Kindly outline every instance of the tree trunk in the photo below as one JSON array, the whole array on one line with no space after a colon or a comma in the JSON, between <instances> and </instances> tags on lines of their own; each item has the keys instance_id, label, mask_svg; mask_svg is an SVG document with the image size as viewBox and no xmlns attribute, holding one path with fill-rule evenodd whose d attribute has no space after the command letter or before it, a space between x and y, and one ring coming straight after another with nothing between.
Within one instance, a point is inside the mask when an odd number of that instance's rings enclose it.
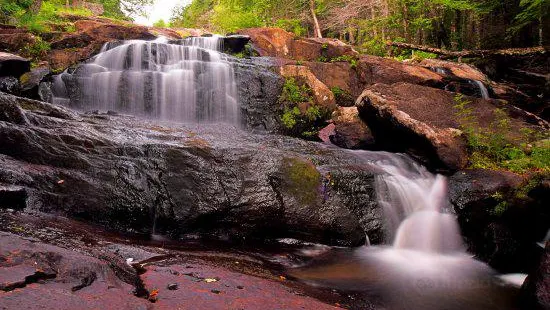
<instances>
[{"instance_id":1,"label":"tree trunk","mask_svg":"<svg viewBox=\"0 0 550 310\"><path fill-rule=\"evenodd\" d=\"M40 11L42 3L42 0L36 0L34 1L33 1L29 9L29 10L32 14L36 14Z\"/></svg>"},{"instance_id":2,"label":"tree trunk","mask_svg":"<svg viewBox=\"0 0 550 310\"><path fill-rule=\"evenodd\" d=\"M531 55L542 54L546 53L545 47L519 48L514 48L495 50L473 50L453 51L449 51L431 47L412 44L396 42L388 42L387 45L390 46L405 49L418 50L435 54L440 55L444 58L476 57L484 57L496 55L522 56L527 55Z\"/></svg>"},{"instance_id":3,"label":"tree trunk","mask_svg":"<svg viewBox=\"0 0 550 310\"><path fill-rule=\"evenodd\" d=\"M310 9L312 16L314 27L314 36L318 38L322 38L322 35L320 27L315 11L315 0L310 0Z\"/></svg>"}]
</instances>

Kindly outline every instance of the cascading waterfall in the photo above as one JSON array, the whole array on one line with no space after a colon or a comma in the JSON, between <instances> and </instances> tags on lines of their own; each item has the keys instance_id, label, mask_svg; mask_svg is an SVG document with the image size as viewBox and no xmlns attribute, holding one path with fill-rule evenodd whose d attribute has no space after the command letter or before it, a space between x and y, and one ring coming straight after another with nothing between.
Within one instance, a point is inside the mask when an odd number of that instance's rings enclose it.
<instances>
[{"instance_id":1,"label":"cascading waterfall","mask_svg":"<svg viewBox=\"0 0 550 310\"><path fill-rule=\"evenodd\" d=\"M488 90L484 84L484 83L478 80L472 80L471 82L475 84L479 90L482 99L490 99L489 91Z\"/></svg>"},{"instance_id":2,"label":"cascading waterfall","mask_svg":"<svg viewBox=\"0 0 550 310\"><path fill-rule=\"evenodd\" d=\"M388 155L375 163L386 173L376 176L377 200L383 207L386 215L387 227L387 236L392 237L394 248L416 250L435 253L450 253L463 251L462 241L458 225L453 215L442 213L442 208L446 206L447 200L447 189L446 178L440 175L435 176L418 164L405 159L403 155Z\"/></svg>"},{"instance_id":3,"label":"cascading waterfall","mask_svg":"<svg viewBox=\"0 0 550 310\"><path fill-rule=\"evenodd\" d=\"M221 53L223 40L219 37L195 37L178 41L178 44L168 44L166 40L146 41L137 40L109 43L104 45L101 52L87 63L80 64L72 73L66 72L55 78L52 89L54 103L61 104L83 110L107 110L164 120L192 122L197 121L239 123L239 110L236 86L233 69L225 54Z\"/></svg>"}]
</instances>

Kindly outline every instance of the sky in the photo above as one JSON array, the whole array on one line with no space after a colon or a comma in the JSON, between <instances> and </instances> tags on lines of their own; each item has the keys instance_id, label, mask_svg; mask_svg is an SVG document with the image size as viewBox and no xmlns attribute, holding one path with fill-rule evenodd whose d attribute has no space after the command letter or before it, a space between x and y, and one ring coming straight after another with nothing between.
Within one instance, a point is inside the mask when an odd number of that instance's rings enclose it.
<instances>
[{"instance_id":1,"label":"sky","mask_svg":"<svg viewBox=\"0 0 550 310\"><path fill-rule=\"evenodd\" d=\"M155 22L161 19L168 22L171 16L171 12L174 7L178 4L189 4L192 0L156 0L156 2L148 9L149 15L147 18L141 17L136 18L135 21L136 23L146 25L151 25Z\"/></svg>"}]
</instances>

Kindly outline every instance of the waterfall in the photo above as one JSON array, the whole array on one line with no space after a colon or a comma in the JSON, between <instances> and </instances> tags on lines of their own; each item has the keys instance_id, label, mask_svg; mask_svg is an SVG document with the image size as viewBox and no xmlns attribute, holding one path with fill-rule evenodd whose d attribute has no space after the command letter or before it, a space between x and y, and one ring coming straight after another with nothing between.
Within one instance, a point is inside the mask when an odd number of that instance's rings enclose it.
<instances>
[{"instance_id":1,"label":"waterfall","mask_svg":"<svg viewBox=\"0 0 550 310\"><path fill-rule=\"evenodd\" d=\"M486 99L490 99L490 96L488 90L484 84L484 83L478 80L472 80L471 82L475 84L479 90L480 92L481 98Z\"/></svg>"},{"instance_id":2,"label":"waterfall","mask_svg":"<svg viewBox=\"0 0 550 310\"><path fill-rule=\"evenodd\" d=\"M100 53L89 61L80 65L72 72L66 72L55 78L52 90L55 103L82 110L107 110L164 120L192 122L197 121L239 123L239 110L234 72L227 55L221 53L223 40L219 37L196 37L179 40L177 44L169 44L166 40L146 41L136 40L106 43Z\"/></svg>"},{"instance_id":3,"label":"waterfall","mask_svg":"<svg viewBox=\"0 0 550 310\"><path fill-rule=\"evenodd\" d=\"M463 252L462 240L458 223L453 215L443 213L441 209L447 206L447 183L446 178L440 175L433 175L423 167L402 155L388 155L375 163L385 172L376 177L377 200L384 210L387 222L387 236L393 237L393 247L397 249L407 249L437 253Z\"/></svg>"}]
</instances>

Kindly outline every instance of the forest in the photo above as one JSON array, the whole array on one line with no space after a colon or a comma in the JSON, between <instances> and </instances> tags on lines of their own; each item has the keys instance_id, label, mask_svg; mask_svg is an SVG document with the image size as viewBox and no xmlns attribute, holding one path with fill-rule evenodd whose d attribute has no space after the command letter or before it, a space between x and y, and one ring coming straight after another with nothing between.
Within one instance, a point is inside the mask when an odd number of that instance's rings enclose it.
<instances>
[{"instance_id":1,"label":"forest","mask_svg":"<svg viewBox=\"0 0 550 310\"><path fill-rule=\"evenodd\" d=\"M549 1L541 0L397 0L262 0L258 1L246 0L194 0L190 5L177 7L169 23L174 27L204 28L223 33L229 33L241 28L256 27L280 27L299 36L310 36L338 38L356 46L364 53L382 55L386 52L385 43L391 41L427 45L450 50L475 49L490 49L510 47L541 46L549 43L548 33L550 29Z\"/></svg>"}]
</instances>

